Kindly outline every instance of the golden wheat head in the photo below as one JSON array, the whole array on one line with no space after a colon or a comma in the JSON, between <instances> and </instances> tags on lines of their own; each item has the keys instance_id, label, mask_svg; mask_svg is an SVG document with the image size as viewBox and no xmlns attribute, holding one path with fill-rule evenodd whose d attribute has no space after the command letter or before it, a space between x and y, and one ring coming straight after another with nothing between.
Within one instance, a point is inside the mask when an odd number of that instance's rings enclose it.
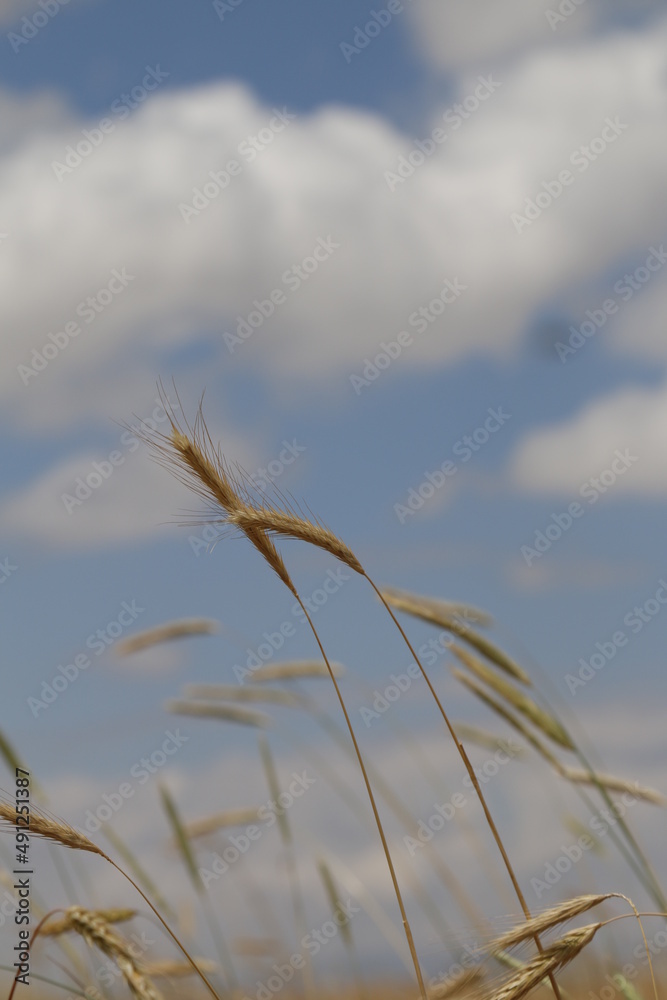
<instances>
[{"instance_id":1,"label":"golden wheat head","mask_svg":"<svg viewBox=\"0 0 667 1000\"><path fill-rule=\"evenodd\" d=\"M381 594L385 601L395 608L454 634L471 646L506 673L527 686L531 685L530 677L513 659L484 636L471 628L471 622L485 624L487 619L484 613L464 605L455 605L392 588L383 588Z\"/></svg>"},{"instance_id":2,"label":"golden wheat head","mask_svg":"<svg viewBox=\"0 0 667 1000\"><path fill-rule=\"evenodd\" d=\"M33 807L30 819L30 831L33 835L75 850L85 851L96 854L106 859L105 853L83 834L60 819L50 817L44 812ZM0 800L0 823L13 827L17 825L17 815L15 806Z\"/></svg>"},{"instance_id":3,"label":"golden wheat head","mask_svg":"<svg viewBox=\"0 0 667 1000\"><path fill-rule=\"evenodd\" d=\"M123 975L131 993L140 1000L162 1000L161 996L145 972L139 965L133 954L129 943L122 938L104 919L94 912L77 906L68 908L67 913L71 921L73 930L80 934L89 945L95 946L115 962Z\"/></svg>"},{"instance_id":4,"label":"golden wheat head","mask_svg":"<svg viewBox=\"0 0 667 1000\"><path fill-rule=\"evenodd\" d=\"M548 976L553 975L573 961L593 939L602 924L596 923L572 931L554 942L541 953L529 961L498 989L488 996L488 1000L519 1000L526 996Z\"/></svg>"},{"instance_id":5,"label":"golden wheat head","mask_svg":"<svg viewBox=\"0 0 667 1000\"><path fill-rule=\"evenodd\" d=\"M164 704L165 710L174 714L215 719L220 721L231 722L261 728L266 728L271 725L271 718L265 713L229 704L217 704L213 702L201 701L172 700Z\"/></svg>"},{"instance_id":6,"label":"golden wheat head","mask_svg":"<svg viewBox=\"0 0 667 1000\"><path fill-rule=\"evenodd\" d=\"M314 678L330 678L330 673L325 661L315 661L306 660L302 661L290 661L266 665L253 670L249 679L252 682L257 683ZM337 678L342 677L346 669L340 664L331 662L331 669Z\"/></svg>"},{"instance_id":7,"label":"golden wheat head","mask_svg":"<svg viewBox=\"0 0 667 1000\"><path fill-rule=\"evenodd\" d=\"M259 807L238 807L195 820L185 825L185 832L189 840L210 835L222 829L238 826L245 826L257 823L259 816Z\"/></svg>"},{"instance_id":8,"label":"golden wheat head","mask_svg":"<svg viewBox=\"0 0 667 1000\"><path fill-rule=\"evenodd\" d=\"M189 636L209 634L215 634L218 630L218 623L212 620L191 618L172 621L135 634L115 643L113 648L116 655L125 656L139 652L158 644Z\"/></svg>"},{"instance_id":9,"label":"golden wheat head","mask_svg":"<svg viewBox=\"0 0 667 1000\"><path fill-rule=\"evenodd\" d=\"M524 921L505 933L494 939L488 947L489 952L496 954L511 948L534 937L536 933L541 934L599 905L615 894L589 894L567 900L552 908L546 910L529 920Z\"/></svg>"},{"instance_id":10,"label":"golden wheat head","mask_svg":"<svg viewBox=\"0 0 667 1000\"><path fill-rule=\"evenodd\" d=\"M262 555L284 583L295 594L295 588L281 557L268 535L257 525L241 526L235 516L252 510L251 482L240 468L233 469L225 459L219 446L214 444L203 415L202 401L199 405L194 424L180 425L161 385L160 396L170 424L169 432L165 434L157 431L138 432L138 437L148 445L155 460L169 471L184 485L204 501L207 511L192 516L188 522L221 524L240 529Z\"/></svg>"},{"instance_id":11,"label":"golden wheat head","mask_svg":"<svg viewBox=\"0 0 667 1000\"><path fill-rule=\"evenodd\" d=\"M78 912L79 907L74 907L65 910L63 916L49 920L42 928L40 932L42 936L58 936L76 929L72 914ZM97 917L109 924L113 924L130 921L138 914L136 910L119 908L88 911L92 916Z\"/></svg>"}]
</instances>

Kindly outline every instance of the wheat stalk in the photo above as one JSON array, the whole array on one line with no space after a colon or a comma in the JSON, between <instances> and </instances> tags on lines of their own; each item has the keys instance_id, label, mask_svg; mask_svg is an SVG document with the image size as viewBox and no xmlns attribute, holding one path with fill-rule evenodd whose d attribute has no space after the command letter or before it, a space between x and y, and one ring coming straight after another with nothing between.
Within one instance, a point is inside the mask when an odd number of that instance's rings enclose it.
<instances>
[{"instance_id":1,"label":"wheat stalk","mask_svg":"<svg viewBox=\"0 0 667 1000\"><path fill-rule=\"evenodd\" d=\"M210 926L212 935L216 943L222 969L226 978L226 983L233 993L238 989L238 981L230 951L209 895L199 873L194 852L176 804L165 785L159 784L160 799L172 831L173 837L191 881L197 894Z\"/></svg>"},{"instance_id":2,"label":"wheat stalk","mask_svg":"<svg viewBox=\"0 0 667 1000\"><path fill-rule=\"evenodd\" d=\"M10 773L16 773L17 770L24 768L24 764L8 739L2 731L0 731L0 755L5 762Z\"/></svg>"},{"instance_id":3,"label":"wheat stalk","mask_svg":"<svg viewBox=\"0 0 667 1000\"><path fill-rule=\"evenodd\" d=\"M601 786L610 791L627 792L642 800L660 806L667 806L667 799L658 791L612 775L575 769L562 764L558 759L532 731L515 715L472 678L458 670L454 669L452 674L492 710L524 737L530 744L554 769L562 778L574 784L590 785L596 787ZM465 730L457 724L457 730L462 736Z\"/></svg>"},{"instance_id":4,"label":"wheat stalk","mask_svg":"<svg viewBox=\"0 0 667 1000\"><path fill-rule=\"evenodd\" d=\"M618 825L627 841L627 845L623 842L614 829L610 829L610 837L637 876L656 902L660 910L667 911L667 900L649 860L623 816L618 816ZM574 778L574 784L589 784L597 788L607 807L613 809L614 803L604 782L599 780L599 776L580 747L574 744L568 732L567 738L572 744L572 748L589 775L589 781L584 781L582 772L581 780ZM662 797L648 789L641 790L647 794L643 795L633 788L633 793L655 804L663 805ZM549 759L543 748L531 738L536 750ZM551 754L551 761L559 772L563 775L563 769ZM581 793L584 800L592 811L591 803ZM507 720L516 727L516 720L512 721L511 716ZM556 724L560 726L559 720L554 717ZM572 780L572 772L569 772L569 779ZM476 693L483 697L478 689ZM619 780L611 778L613 783ZM566 730L561 726L562 732ZM621 790L617 785L616 790Z\"/></svg>"},{"instance_id":5,"label":"wheat stalk","mask_svg":"<svg viewBox=\"0 0 667 1000\"><path fill-rule=\"evenodd\" d=\"M340 933L347 952L351 968L357 983L358 1000L367 1000L367 994L363 984L360 964L353 934L349 922L345 921L340 926ZM332 871L324 858L320 858L317 863L318 870L325 890L331 913L334 919L340 904L340 899Z\"/></svg>"},{"instance_id":6,"label":"wheat stalk","mask_svg":"<svg viewBox=\"0 0 667 1000\"><path fill-rule=\"evenodd\" d=\"M414 658L437 706L466 769L469 778L481 805L487 823L501 856L502 860L526 919L531 919L531 913L504 844L489 808L478 778L465 749L458 737L431 681L411 642L383 594L370 577L367 576L368 581L383 604L400 633L407 647ZM548 975L556 1000L563 1000L553 972L549 972ZM543 949L539 934L534 934L534 941L539 953L543 955Z\"/></svg>"},{"instance_id":7,"label":"wheat stalk","mask_svg":"<svg viewBox=\"0 0 667 1000\"><path fill-rule=\"evenodd\" d=\"M298 601L320 650L336 692L354 747L382 844L413 962L422 1000L426 1000L426 990L411 930L382 823L354 729L335 675L310 615L269 535L277 534L309 541L336 555L355 571L363 574L363 569L354 555L336 536L322 525L309 522L291 511L274 509L268 502L260 503L253 500L252 487L240 469L233 475L220 450L215 448L205 423L201 402L193 428L188 427L189 437L180 429L161 387L162 400L169 417L171 432L168 436L157 432L144 435L144 440L152 450L155 458L209 505L212 514L207 523L223 523L240 529L261 554Z\"/></svg>"},{"instance_id":8,"label":"wheat stalk","mask_svg":"<svg viewBox=\"0 0 667 1000\"><path fill-rule=\"evenodd\" d=\"M388 601L372 581L367 577L400 631L407 646L414 657L429 687L460 753L485 814L488 823L501 854L526 920L530 919L531 915L508 856L487 805L473 768L448 719L433 687L414 649L389 606L389 600L393 599L390 592ZM618 821L639 861L639 866L611 830L612 837L630 864L654 897L662 911L667 911L667 903L649 862L623 818L620 815ZM588 768L591 775L591 782L597 786L609 808L615 807L605 786L596 780L597 777L580 748L574 746L569 735L554 717L555 728L560 739L564 736L566 741L578 755L583 765ZM487 652L482 646L478 646L478 651L507 672L507 665L499 661L492 651ZM408 601L403 601L402 608L428 620L432 620ZM560 992L553 973L549 973L549 979L557 1000L560 1000ZM539 952L543 951L538 933L534 939ZM470 644L470 634L460 635Z\"/></svg>"},{"instance_id":9,"label":"wheat stalk","mask_svg":"<svg viewBox=\"0 0 667 1000\"><path fill-rule=\"evenodd\" d=\"M168 916L170 920L176 921L177 917L172 908L169 904L130 848L112 827L106 822L101 831L132 873L136 881L154 900L161 912Z\"/></svg>"},{"instance_id":10,"label":"wheat stalk","mask_svg":"<svg viewBox=\"0 0 667 1000\"><path fill-rule=\"evenodd\" d=\"M295 924L300 940L303 940L307 932L307 925L305 905L299 874L295 845L290 822L285 809L277 812L278 827L283 847L286 871L291 895ZM267 739L262 736L259 740L258 748L269 793L273 801L278 801L280 797L280 785L272 753ZM307 1000L314 997L314 988L312 964L308 953L302 972L304 990Z\"/></svg>"}]
</instances>

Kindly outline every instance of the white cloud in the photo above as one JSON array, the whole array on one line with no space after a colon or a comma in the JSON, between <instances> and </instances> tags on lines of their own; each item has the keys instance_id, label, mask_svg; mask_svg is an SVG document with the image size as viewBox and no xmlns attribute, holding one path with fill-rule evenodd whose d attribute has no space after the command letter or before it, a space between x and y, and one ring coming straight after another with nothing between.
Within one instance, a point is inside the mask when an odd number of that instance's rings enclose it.
<instances>
[{"instance_id":1,"label":"white cloud","mask_svg":"<svg viewBox=\"0 0 667 1000\"><path fill-rule=\"evenodd\" d=\"M492 0L451 0L446 4L433 0L415 0L410 8L411 18L417 39L427 58L436 68L447 71L456 71L473 63L483 64L500 55L513 54L532 44L544 41L553 35L544 13L551 5L544 0L537 4L528 0L516 0L500 5ZM590 21L590 0L589 4L577 12L579 23Z\"/></svg>"},{"instance_id":2,"label":"white cloud","mask_svg":"<svg viewBox=\"0 0 667 1000\"><path fill-rule=\"evenodd\" d=\"M71 551L105 548L137 539L162 536L181 520L179 513L197 511L202 507L189 491L149 457L145 447L137 448L137 439L124 431L113 448L115 465L109 460L111 450L105 453L85 452L62 460L36 479L7 497L0 506L0 522L6 531L54 548L66 548ZM225 433L224 438L230 455L234 455L244 465L251 464L246 460L256 452L243 438ZM152 667L149 657L145 668Z\"/></svg>"},{"instance_id":3,"label":"white cloud","mask_svg":"<svg viewBox=\"0 0 667 1000\"><path fill-rule=\"evenodd\" d=\"M64 546L73 549L107 546L164 531L164 521L174 521L174 511L189 506L185 490L181 488L155 464L149 461L136 462L127 457L125 466L116 467L106 481L96 469L107 457L90 452L77 455L54 466L37 479L8 498L3 505L1 515L5 530L18 533L37 542L45 542L56 547ZM96 485L92 489L85 480Z\"/></svg>"},{"instance_id":4,"label":"white cloud","mask_svg":"<svg viewBox=\"0 0 667 1000\"><path fill-rule=\"evenodd\" d=\"M136 404L158 372L170 372L185 348L203 344L213 360L190 364L191 377L236 377L246 364L276 385L305 390L327 378L349 394L349 377L405 326L411 313L435 298L446 277L458 279L469 288L392 366L396 374L405 366L446 365L475 354L504 356L516 349L534 314L553 298L578 294L636 247L648 246L667 223L662 190L667 157L666 29L622 34L570 51L560 49L534 57L500 78L501 87L393 194L384 178L412 142L376 116L332 107L290 123L250 165L237 150L244 137L266 128L274 115L238 86L222 85L156 94L109 133L83 162L59 182L51 169L96 121L36 129L0 156L0 229L10 235L1 244L0 292L6 304L0 384L5 402L22 425L42 430ZM570 153L599 134L606 117L617 117L630 127L534 225L518 236L510 218L569 162ZM185 224L178 209L233 157L243 162L241 171L198 217ZM229 353L221 336L279 287L287 298L248 340ZM69 321L78 320L82 331L24 386L18 371ZM78 304L107 285L115 268L135 277L88 326L77 314ZM280 277L331 236L339 245L297 291L287 289ZM463 98L475 82L461 84Z\"/></svg>"},{"instance_id":5,"label":"white cloud","mask_svg":"<svg viewBox=\"0 0 667 1000\"><path fill-rule=\"evenodd\" d=\"M610 486L610 495L633 494L660 497L667 493L667 466L664 459L667 449L667 385L654 389L628 388L593 402L568 421L532 432L521 442L513 459L511 471L514 482L522 489L536 493L548 493L578 498L581 486L611 466L616 450L628 450L637 460Z\"/></svg>"},{"instance_id":6,"label":"white cloud","mask_svg":"<svg viewBox=\"0 0 667 1000\"><path fill-rule=\"evenodd\" d=\"M71 127L74 118L64 101L52 92L45 91L23 95L0 91L0 119L2 126L0 133L0 157L15 151L22 145L27 142L32 133L61 135L63 128Z\"/></svg>"},{"instance_id":7,"label":"white cloud","mask_svg":"<svg viewBox=\"0 0 667 1000\"><path fill-rule=\"evenodd\" d=\"M567 0L510 0L501 5L491 0L450 0L446 3L436 0L414 0L407 8L416 39L425 56L436 69L451 72L473 65L482 68L515 57L530 48L566 41L571 43L573 37L604 26L606 19L625 12L645 14L660 8L656 0Z\"/></svg>"},{"instance_id":8,"label":"white cloud","mask_svg":"<svg viewBox=\"0 0 667 1000\"><path fill-rule=\"evenodd\" d=\"M612 588L622 584L642 582L646 574L646 566L639 562L616 562L606 559L592 559L574 555L558 559L554 558L527 566L523 559L513 558L506 563L505 570L505 578L510 585L518 590L534 594L538 590L544 593L554 590L588 589L594 591L598 591L603 588Z\"/></svg>"}]
</instances>

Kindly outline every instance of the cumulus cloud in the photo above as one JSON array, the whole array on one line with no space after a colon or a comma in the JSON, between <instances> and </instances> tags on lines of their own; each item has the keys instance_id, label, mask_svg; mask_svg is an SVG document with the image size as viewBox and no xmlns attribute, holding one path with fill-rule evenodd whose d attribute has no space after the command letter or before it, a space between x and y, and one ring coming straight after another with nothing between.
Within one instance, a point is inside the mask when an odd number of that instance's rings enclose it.
<instances>
[{"instance_id":1,"label":"cumulus cloud","mask_svg":"<svg viewBox=\"0 0 667 1000\"><path fill-rule=\"evenodd\" d=\"M512 462L511 474L516 486L529 492L578 497L581 486L610 467L617 452L629 452L633 461L625 473L617 477L610 492L614 495L635 494L658 498L667 494L667 470L664 459L667 448L667 386L663 385L655 389L627 388L593 402L572 418L556 425L534 430L520 444Z\"/></svg>"},{"instance_id":2,"label":"cumulus cloud","mask_svg":"<svg viewBox=\"0 0 667 1000\"><path fill-rule=\"evenodd\" d=\"M523 559L513 558L506 563L505 570L505 577L509 584L518 590L534 594L537 591L569 590L574 587L584 590L598 591L603 588L612 588L621 584L636 583L645 578L646 566L640 562L614 562L608 559L593 559L576 555L569 557L553 558L548 561L534 563L529 567Z\"/></svg>"},{"instance_id":3,"label":"cumulus cloud","mask_svg":"<svg viewBox=\"0 0 667 1000\"><path fill-rule=\"evenodd\" d=\"M392 372L411 366L449 365L471 355L506 356L519 347L526 328L545 302L579 293L635 248L650 245L667 221L661 192L667 159L666 27L651 33L623 32L574 50L540 53L487 86L492 91L464 120L434 119L449 135L406 180L391 180L414 141L374 115L337 106L294 121L260 104L242 87L226 84L155 94L121 120L121 110L110 110L106 134L97 122L66 122L19 137L0 157L0 229L8 234L1 244L0 288L6 307L0 380L3 398L22 425L42 431L133 403L157 372L172 369L186 349L206 348L200 376L237 377L246 367L276 385L303 391L325 379L349 394L351 376L404 328L414 335ZM575 183L519 235L511 217L564 168L577 148L599 136L608 117L627 126L601 157L574 174ZM447 278L467 287L446 309L436 300ZM478 80L462 81L460 98L473 108ZM419 333L417 309L430 309L425 331ZM256 136L262 152L249 153L248 136Z\"/></svg>"},{"instance_id":4,"label":"cumulus cloud","mask_svg":"<svg viewBox=\"0 0 667 1000\"><path fill-rule=\"evenodd\" d=\"M415 0L410 9L413 26L417 39L428 60L438 69L446 71L457 71L471 63L484 63L516 52L530 45L546 40L553 33L545 17L545 12L551 5L544 0L537 4L528 0L514 0L501 6L491 0L454 0L446 5L434 0ZM571 22L573 29L591 21L590 3L577 12L577 18Z\"/></svg>"},{"instance_id":5,"label":"cumulus cloud","mask_svg":"<svg viewBox=\"0 0 667 1000\"><path fill-rule=\"evenodd\" d=\"M6 531L55 548L66 548L72 551L102 548L162 535L179 519L179 513L196 511L201 506L189 491L153 461L147 460L146 451L130 431L122 431L112 449L106 452L81 452L58 462L37 478L5 498L0 506L0 523ZM254 449L245 439L226 433L223 438L229 450L244 466L252 461ZM150 668L151 656L146 665Z\"/></svg>"},{"instance_id":6,"label":"cumulus cloud","mask_svg":"<svg viewBox=\"0 0 667 1000\"><path fill-rule=\"evenodd\" d=\"M407 9L416 39L429 62L438 70L455 72L472 65L485 66L515 57L532 47L572 41L573 37L601 28L614 16L629 11L635 15L648 14L660 9L656 0L580 0L512 0L501 5L489 0L451 0L446 4L433 0L414 0Z\"/></svg>"},{"instance_id":7,"label":"cumulus cloud","mask_svg":"<svg viewBox=\"0 0 667 1000\"><path fill-rule=\"evenodd\" d=\"M171 485L169 478L155 465L149 462L133 463L131 468L114 467L107 480L99 471L108 458L90 452L74 456L54 466L37 479L8 498L2 506L2 521L5 529L56 547L64 546L73 549L108 546L120 542L153 535L160 531L160 524L173 519L174 510L188 506L185 491Z\"/></svg>"},{"instance_id":8,"label":"cumulus cloud","mask_svg":"<svg viewBox=\"0 0 667 1000\"><path fill-rule=\"evenodd\" d=\"M0 90L0 119L2 126L0 133L0 156L5 156L14 151L29 139L33 132L43 135L52 133L59 135L64 127L72 126L73 116L64 101L57 95L49 91L45 91L23 95L15 94Z\"/></svg>"}]
</instances>

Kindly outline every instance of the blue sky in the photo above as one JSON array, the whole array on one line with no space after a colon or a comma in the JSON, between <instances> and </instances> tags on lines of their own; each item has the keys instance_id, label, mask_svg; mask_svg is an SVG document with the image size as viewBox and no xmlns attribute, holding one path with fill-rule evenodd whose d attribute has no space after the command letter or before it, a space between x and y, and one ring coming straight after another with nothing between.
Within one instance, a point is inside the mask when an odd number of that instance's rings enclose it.
<instances>
[{"instance_id":1,"label":"blue sky","mask_svg":"<svg viewBox=\"0 0 667 1000\"><path fill-rule=\"evenodd\" d=\"M221 19L213 6L72 0L22 45L39 5L16 0L1 13L0 124L0 279L6 311L3 330L0 557L6 567L0 589L5 657L2 729L64 803L67 818L79 825L98 786L113 787L173 722L161 705L191 680L234 682L234 666L292 614L290 597L242 541L225 539L205 554L189 530L167 523L197 503L154 464L123 426L163 416L156 402L156 379L175 380L186 415L193 415L202 392L212 433L251 473L273 463L277 485L302 499L349 543L378 582L482 606L497 620L496 640L541 669L551 691L600 737L608 766L660 785L665 611L653 615L593 680L572 694L565 679L656 593L667 570L663 532L667 398L664 310L667 287L665 190L667 85L665 5L588 2L550 27L549 4L412 1L361 48L376 5L244 1ZM317 616L335 658L349 666L349 701L356 719L364 702L353 677L380 691L410 661L360 581L345 582ZM178 617L203 616L220 621L220 634L158 649L126 662L106 652L37 718L27 702L132 600L143 609L128 632ZM239 764L218 802L258 783L253 733L189 723L193 738L168 774L191 813L207 811L186 778L227 759ZM331 559L289 543L284 553L305 594L313 593L336 568ZM397 708L431 748L443 736L424 696L414 691ZM118 820L145 851L154 801L153 785ZM457 717L494 726L439 665L432 670ZM582 511L543 554L525 554L575 501ZM390 754L394 731L383 722L366 735L369 754ZM65 500L100 465L113 470L80 504ZM314 640L300 627L279 658L312 657ZM151 71L158 84L121 115L118 102ZM296 762L285 718L276 728L276 748ZM351 864L363 865L368 845L350 836ZM429 483L448 460L457 471L435 490ZM386 899L386 878L379 863L368 878ZM646 819L648 838L658 839L661 819ZM246 340L235 334L242 320L257 327ZM512 827L505 786L497 805ZM410 623L419 642L431 636L426 627Z\"/></svg>"}]
</instances>

